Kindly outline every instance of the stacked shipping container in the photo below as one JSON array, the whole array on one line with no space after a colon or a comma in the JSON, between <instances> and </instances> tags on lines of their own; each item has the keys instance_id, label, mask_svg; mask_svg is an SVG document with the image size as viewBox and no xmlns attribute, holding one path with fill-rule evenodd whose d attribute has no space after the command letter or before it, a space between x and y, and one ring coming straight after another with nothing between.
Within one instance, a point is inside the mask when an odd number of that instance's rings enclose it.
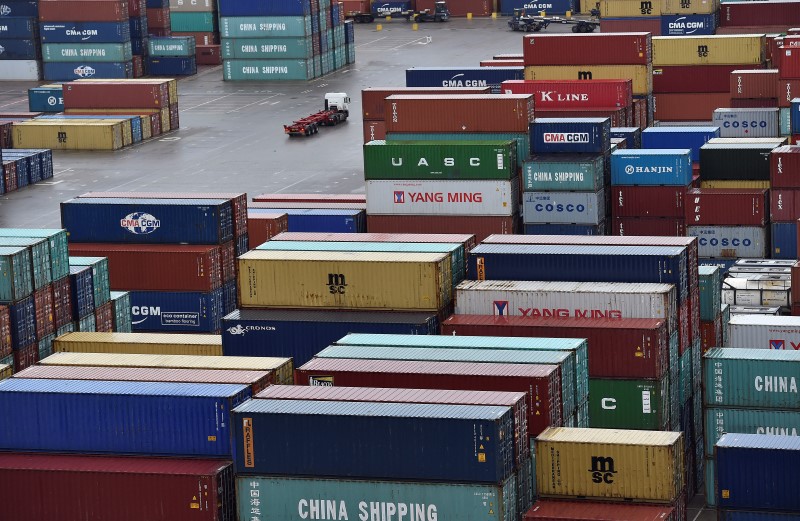
<instances>
[{"instance_id":1,"label":"stacked shipping container","mask_svg":"<svg viewBox=\"0 0 800 521\"><path fill-rule=\"evenodd\" d=\"M17 80L36 81L41 79L41 47L39 41L38 8L38 2L15 2L5 6L0 15L0 56L0 77L6 80Z\"/></svg>"},{"instance_id":2,"label":"stacked shipping container","mask_svg":"<svg viewBox=\"0 0 800 521\"><path fill-rule=\"evenodd\" d=\"M197 68L195 36L181 36L161 37L151 36L148 43L148 55L146 63L146 69L151 76L182 76L196 74Z\"/></svg>"},{"instance_id":3,"label":"stacked shipping container","mask_svg":"<svg viewBox=\"0 0 800 521\"><path fill-rule=\"evenodd\" d=\"M717 27L719 3L712 0L697 0L691 1L661 0L643 4L639 1L631 0L602 0L599 5L601 20L601 31L606 32L649 32L655 36L681 36L689 34L700 35L713 35Z\"/></svg>"}]
</instances>

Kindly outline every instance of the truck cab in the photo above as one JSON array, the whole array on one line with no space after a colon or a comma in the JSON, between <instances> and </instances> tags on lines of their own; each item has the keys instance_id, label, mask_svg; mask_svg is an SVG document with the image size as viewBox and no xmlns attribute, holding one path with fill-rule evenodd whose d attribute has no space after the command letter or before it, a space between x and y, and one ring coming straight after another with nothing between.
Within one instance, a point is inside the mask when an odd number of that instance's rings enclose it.
<instances>
[{"instance_id":1,"label":"truck cab","mask_svg":"<svg viewBox=\"0 0 800 521\"><path fill-rule=\"evenodd\" d=\"M338 93L325 93L325 110L337 111L349 115L349 104L351 101L347 93L340 92Z\"/></svg>"}]
</instances>

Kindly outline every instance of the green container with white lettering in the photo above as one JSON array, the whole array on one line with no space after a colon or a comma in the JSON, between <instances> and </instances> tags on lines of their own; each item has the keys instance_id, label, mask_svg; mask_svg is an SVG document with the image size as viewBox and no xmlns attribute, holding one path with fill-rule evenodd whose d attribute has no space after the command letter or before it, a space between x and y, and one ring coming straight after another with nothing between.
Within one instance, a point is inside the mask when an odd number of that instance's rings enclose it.
<instances>
[{"instance_id":1,"label":"green container with white lettering","mask_svg":"<svg viewBox=\"0 0 800 521\"><path fill-rule=\"evenodd\" d=\"M753 434L791 436L797 436L800 432L800 410L760 409L726 408L708 407L705 410L705 449L707 454L712 454L714 445L725 433Z\"/></svg>"},{"instance_id":2,"label":"green container with white lettering","mask_svg":"<svg viewBox=\"0 0 800 521\"><path fill-rule=\"evenodd\" d=\"M517 142L516 158L518 167L522 167L525 160L529 155L530 145L530 136L526 133L387 133L386 142L425 141L478 141L482 140L491 141L507 141L512 140Z\"/></svg>"},{"instance_id":3,"label":"green container with white lettering","mask_svg":"<svg viewBox=\"0 0 800 521\"><path fill-rule=\"evenodd\" d=\"M591 428L650 430L670 430L670 396L668 375L659 380L634 380L589 378L589 424Z\"/></svg>"},{"instance_id":4,"label":"green container with white lettering","mask_svg":"<svg viewBox=\"0 0 800 521\"><path fill-rule=\"evenodd\" d=\"M511 180L516 174L516 142L509 140L504 141L415 141L401 142L373 141L364 145L364 166L365 180L438 180L442 179L465 180Z\"/></svg>"},{"instance_id":5,"label":"green container with white lettering","mask_svg":"<svg viewBox=\"0 0 800 521\"><path fill-rule=\"evenodd\" d=\"M515 521L519 517L516 505L516 478L513 476L501 484L478 484L402 482L270 476L239 476L236 482L236 495L238 518L244 520L258 519L262 521L306 521L312 519L345 520L464 521Z\"/></svg>"},{"instance_id":6,"label":"green container with white lettering","mask_svg":"<svg viewBox=\"0 0 800 521\"><path fill-rule=\"evenodd\" d=\"M223 79L227 81L249 81L306 80L313 79L314 75L313 64L311 60L259 60L253 59L243 60L238 59L234 60L225 60L223 64Z\"/></svg>"},{"instance_id":7,"label":"green container with white lettering","mask_svg":"<svg viewBox=\"0 0 800 521\"><path fill-rule=\"evenodd\" d=\"M530 160L524 162L522 171L523 189L527 191L582 191L595 192L604 187L604 157L586 154L554 154L548 155L533 156Z\"/></svg>"},{"instance_id":8,"label":"green container with white lettering","mask_svg":"<svg viewBox=\"0 0 800 521\"><path fill-rule=\"evenodd\" d=\"M176 32L218 32L217 18L213 12L171 12L170 17L171 31Z\"/></svg>"},{"instance_id":9,"label":"green container with white lettering","mask_svg":"<svg viewBox=\"0 0 800 521\"><path fill-rule=\"evenodd\" d=\"M130 41L125 43L50 43L42 45L42 51L43 61L48 62L119 62L130 61L132 58L132 50Z\"/></svg>"},{"instance_id":10,"label":"green container with white lettering","mask_svg":"<svg viewBox=\"0 0 800 521\"><path fill-rule=\"evenodd\" d=\"M288 16L284 17L220 17L220 32L222 38L259 38L282 37L299 37L312 35L312 29L311 16Z\"/></svg>"},{"instance_id":11,"label":"green container with white lettering","mask_svg":"<svg viewBox=\"0 0 800 521\"><path fill-rule=\"evenodd\" d=\"M800 410L800 351L734 348L714 348L705 353L703 360L704 403L708 406Z\"/></svg>"},{"instance_id":12,"label":"green container with white lettering","mask_svg":"<svg viewBox=\"0 0 800 521\"><path fill-rule=\"evenodd\" d=\"M310 59L313 55L313 41L310 37L276 38L245 38L223 39L221 43L221 54L224 59Z\"/></svg>"},{"instance_id":13,"label":"green container with white lettering","mask_svg":"<svg viewBox=\"0 0 800 521\"><path fill-rule=\"evenodd\" d=\"M150 56L159 57L194 57L196 53L195 37L160 37L150 36L148 43L148 51Z\"/></svg>"}]
</instances>

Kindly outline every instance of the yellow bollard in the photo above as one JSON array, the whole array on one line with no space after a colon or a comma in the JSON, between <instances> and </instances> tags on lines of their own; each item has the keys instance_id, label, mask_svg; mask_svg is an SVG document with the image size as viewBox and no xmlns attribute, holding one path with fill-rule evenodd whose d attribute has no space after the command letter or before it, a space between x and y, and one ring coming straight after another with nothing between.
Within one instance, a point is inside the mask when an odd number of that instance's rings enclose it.
<instances>
[{"instance_id":1,"label":"yellow bollard","mask_svg":"<svg viewBox=\"0 0 800 521\"><path fill-rule=\"evenodd\" d=\"M570 11L566 11L565 16L568 20L569 19L572 17L572 12Z\"/></svg>"},{"instance_id":2,"label":"yellow bollard","mask_svg":"<svg viewBox=\"0 0 800 521\"><path fill-rule=\"evenodd\" d=\"M391 21L391 15L387 15L385 18L386 21Z\"/></svg>"},{"instance_id":3,"label":"yellow bollard","mask_svg":"<svg viewBox=\"0 0 800 521\"><path fill-rule=\"evenodd\" d=\"M417 31L419 27L418 23L413 23L412 28L413 31Z\"/></svg>"},{"instance_id":4,"label":"yellow bollard","mask_svg":"<svg viewBox=\"0 0 800 521\"><path fill-rule=\"evenodd\" d=\"M382 31L383 27L382 24L377 24L376 27L376 31Z\"/></svg>"},{"instance_id":5,"label":"yellow bollard","mask_svg":"<svg viewBox=\"0 0 800 521\"><path fill-rule=\"evenodd\" d=\"M472 13L467 13L467 20L471 20L472 18Z\"/></svg>"},{"instance_id":6,"label":"yellow bollard","mask_svg":"<svg viewBox=\"0 0 800 521\"><path fill-rule=\"evenodd\" d=\"M539 14L539 16L544 17L546 16L546 12L544 11L540 11Z\"/></svg>"},{"instance_id":7,"label":"yellow bollard","mask_svg":"<svg viewBox=\"0 0 800 521\"><path fill-rule=\"evenodd\" d=\"M491 16L493 20L494 19L497 19L497 13L495 12L493 12Z\"/></svg>"}]
</instances>

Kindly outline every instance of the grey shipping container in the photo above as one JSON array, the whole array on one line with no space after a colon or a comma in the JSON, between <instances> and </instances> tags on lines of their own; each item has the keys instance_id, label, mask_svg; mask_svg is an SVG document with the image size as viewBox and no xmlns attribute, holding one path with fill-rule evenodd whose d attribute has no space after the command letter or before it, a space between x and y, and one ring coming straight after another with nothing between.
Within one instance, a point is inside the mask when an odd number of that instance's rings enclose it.
<instances>
[{"instance_id":1,"label":"grey shipping container","mask_svg":"<svg viewBox=\"0 0 800 521\"><path fill-rule=\"evenodd\" d=\"M686 235L698 237L698 249L699 257L710 258L767 257L769 248L767 227L721 226L689 226Z\"/></svg>"},{"instance_id":2,"label":"grey shipping container","mask_svg":"<svg viewBox=\"0 0 800 521\"><path fill-rule=\"evenodd\" d=\"M604 221L606 212L605 191L601 190L597 192L526 192L523 196L523 220L525 224L552 223L597 224Z\"/></svg>"}]
</instances>

